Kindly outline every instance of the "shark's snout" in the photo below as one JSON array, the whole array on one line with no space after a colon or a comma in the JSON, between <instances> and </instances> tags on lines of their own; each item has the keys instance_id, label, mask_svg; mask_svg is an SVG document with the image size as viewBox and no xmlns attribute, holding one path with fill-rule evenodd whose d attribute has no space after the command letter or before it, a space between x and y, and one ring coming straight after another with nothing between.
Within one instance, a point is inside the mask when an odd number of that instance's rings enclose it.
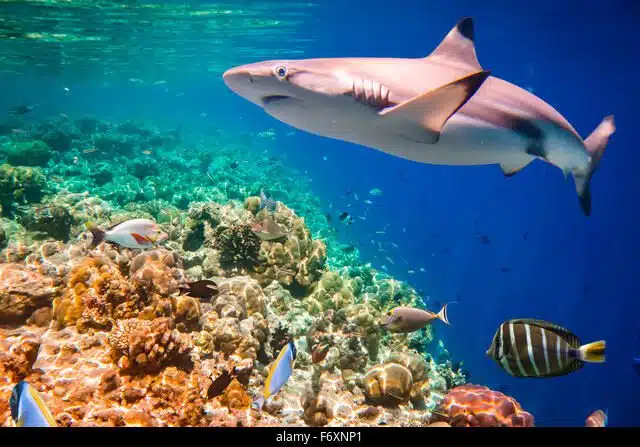
<instances>
[{"instance_id":1,"label":"shark's snout","mask_svg":"<svg viewBox=\"0 0 640 447\"><path fill-rule=\"evenodd\" d=\"M265 107L281 100L289 99L292 97L285 92L281 83L273 78L270 68L263 64L250 64L231 68L223 73L223 79L225 83L233 92L246 99L262 107Z\"/></svg>"},{"instance_id":2,"label":"shark's snout","mask_svg":"<svg viewBox=\"0 0 640 447\"><path fill-rule=\"evenodd\" d=\"M236 91L237 89L241 89L253 83L253 78L250 72L245 69L241 67L236 67L223 72L223 79L226 84L231 90Z\"/></svg>"}]
</instances>

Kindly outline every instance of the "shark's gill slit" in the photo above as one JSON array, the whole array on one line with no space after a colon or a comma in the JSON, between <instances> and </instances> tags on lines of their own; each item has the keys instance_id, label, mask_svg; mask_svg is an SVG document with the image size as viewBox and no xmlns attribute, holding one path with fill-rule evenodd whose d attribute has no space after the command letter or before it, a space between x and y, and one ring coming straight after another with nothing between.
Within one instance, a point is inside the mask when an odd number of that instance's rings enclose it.
<instances>
[{"instance_id":1,"label":"shark's gill slit","mask_svg":"<svg viewBox=\"0 0 640 447\"><path fill-rule=\"evenodd\" d=\"M351 78L352 83L351 92L347 93L348 96L352 96L355 100L361 103L372 107L378 110L382 110L387 107L395 105L390 102L389 98L390 94L390 90L379 82L372 80L360 78L355 79Z\"/></svg>"}]
</instances>

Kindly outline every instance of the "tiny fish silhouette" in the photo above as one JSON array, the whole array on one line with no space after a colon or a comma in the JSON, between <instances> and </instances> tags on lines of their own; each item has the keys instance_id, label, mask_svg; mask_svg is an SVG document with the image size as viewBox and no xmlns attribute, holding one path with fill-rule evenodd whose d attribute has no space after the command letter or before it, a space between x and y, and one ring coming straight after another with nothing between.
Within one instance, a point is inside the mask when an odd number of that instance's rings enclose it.
<instances>
[{"instance_id":1,"label":"tiny fish silhouette","mask_svg":"<svg viewBox=\"0 0 640 447\"><path fill-rule=\"evenodd\" d=\"M214 380L212 382L207 391L207 396L209 399L213 398L222 394L234 378L234 374L233 374L228 371L224 371L223 373Z\"/></svg>"},{"instance_id":2,"label":"tiny fish silhouette","mask_svg":"<svg viewBox=\"0 0 640 447\"><path fill-rule=\"evenodd\" d=\"M182 294L189 296L205 299L209 299L218 293L217 285L215 282L208 280L200 280L192 283L188 283L186 287L180 287L179 290Z\"/></svg>"}]
</instances>

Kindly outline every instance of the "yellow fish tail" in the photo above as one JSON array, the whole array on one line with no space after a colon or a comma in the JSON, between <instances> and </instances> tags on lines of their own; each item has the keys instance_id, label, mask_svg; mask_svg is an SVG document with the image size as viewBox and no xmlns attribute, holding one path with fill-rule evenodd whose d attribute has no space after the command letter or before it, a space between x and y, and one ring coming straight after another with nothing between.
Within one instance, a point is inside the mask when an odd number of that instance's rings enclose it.
<instances>
[{"instance_id":1,"label":"yellow fish tail","mask_svg":"<svg viewBox=\"0 0 640 447\"><path fill-rule=\"evenodd\" d=\"M603 363L605 360L605 354L606 342L603 340L584 345L579 348L580 355L580 359L586 362L597 363Z\"/></svg>"}]
</instances>

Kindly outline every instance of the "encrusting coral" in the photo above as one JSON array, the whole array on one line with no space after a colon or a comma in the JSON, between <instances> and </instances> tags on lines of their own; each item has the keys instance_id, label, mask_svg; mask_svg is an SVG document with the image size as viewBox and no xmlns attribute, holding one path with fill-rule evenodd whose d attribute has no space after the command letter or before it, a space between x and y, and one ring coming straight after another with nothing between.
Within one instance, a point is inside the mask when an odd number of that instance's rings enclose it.
<instances>
[{"instance_id":1,"label":"encrusting coral","mask_svg":"<svg viewBox=\"0 0 640 447\"><path fill-rule=\"evenodd\" d=\"M439 413L443 413L448 416L435 415L434 422L443 419L453 426L511 427L530 427L534 425L534 419L532 415L524 410L516 400L500 392L491 390L485 386L466 384L454 388L448 392L444 399L439 404Z\"/></svg>"}]
</instances>

